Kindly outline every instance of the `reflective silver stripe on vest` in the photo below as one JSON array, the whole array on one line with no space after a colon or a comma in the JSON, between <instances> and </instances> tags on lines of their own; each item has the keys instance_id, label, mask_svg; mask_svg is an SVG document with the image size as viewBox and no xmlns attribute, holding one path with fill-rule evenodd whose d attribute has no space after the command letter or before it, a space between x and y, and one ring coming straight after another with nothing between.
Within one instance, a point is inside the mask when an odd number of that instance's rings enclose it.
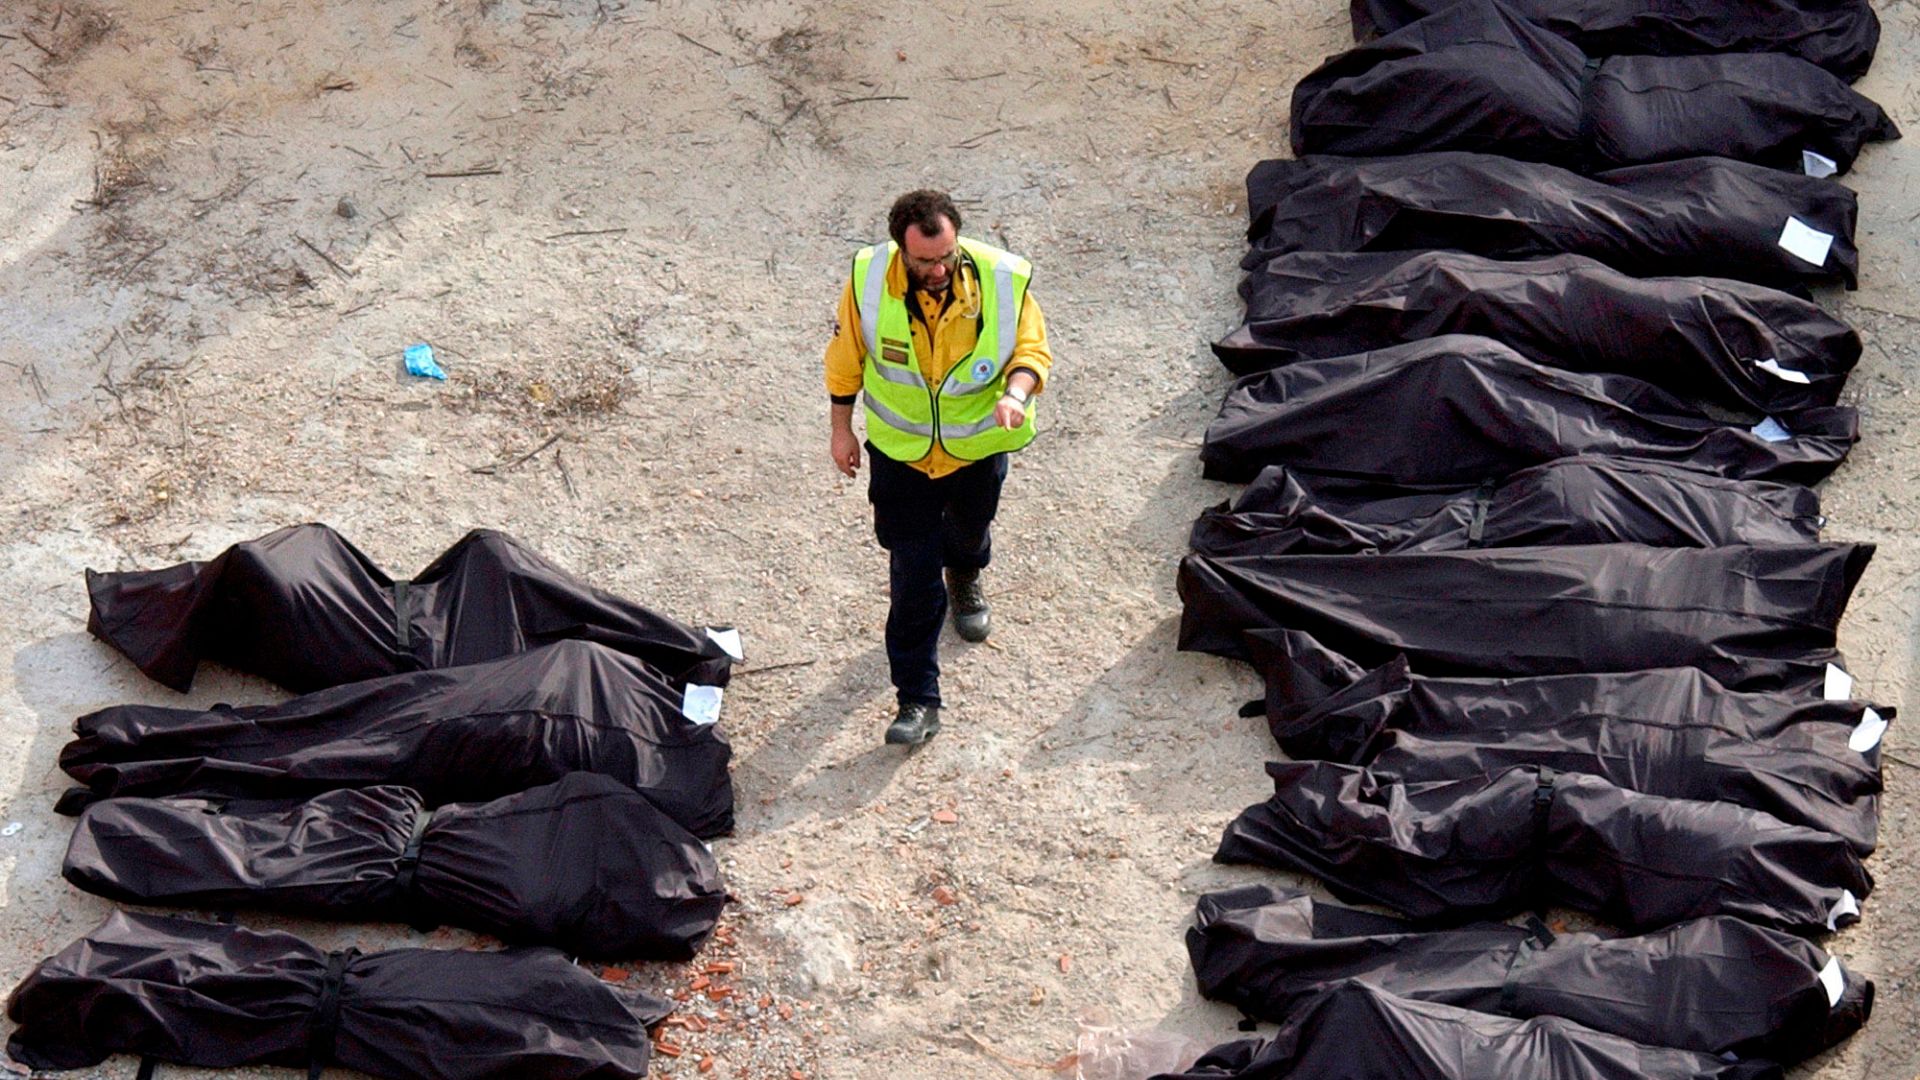
<instances>
[{"instance_id":1,"label":"reflective silver stripe on vest","mask_svg":"<svg viewBox=\"0 0 1920 1080\"><path fill-rule=\"evenodd\" d=\"M919 371L913 368L878 362L873 362L870 357L868 368L885 382L915 387L923 391L928 389L924 378Z\"/></svg>"},{"instance_id":2,"label":"reflective silver stripe on vest","mask_svg":"<svg viewBox=\"0 0 1920 1080\"><path fill-rule=\"evenodd\" d=\"M864 342L867 353L878 356L879 352L877 328L881 303L884 299L887 267L890 261L887 244L875 245L859 301Z\"/></svg>"},{"instance_id":3,"label":"reflective silver stripe on vest","mask_svg":"<svg viewBox=\"0 0 1920 1080\"><path fill-rule=\"evenodd\" d=\"M876 400L872 394L863 392L863 400L866 408L889 427L898 431L913 435L933 438L933 425L916 423L906 419Z\"/></svg>"},{"instance_id":4,"label":"reflective silver stripe on vest","mask_svg":"<svg viewBox=\"0 0 1920 1080\"><path fill-rule=\"evenodd\" d=\"M999 426L994 416L990 415L982 419L969 424L952 426L942 425L942 439L962 439L983 434Z\"/></svg>"},{"instance_id":5,"label":"reflective silver stripe on vest","mask_svg":"<svg viewBox=\"0 0 1920 1080\"><path fill-rule=\"evenodd\" d=\"M1018 310L1015 303L1013 283L1013 255L999 257L993 269L996 290L997 322L997 367L1002 370L1013 355L1017 334Z\"/></svg>"}]
</instances>

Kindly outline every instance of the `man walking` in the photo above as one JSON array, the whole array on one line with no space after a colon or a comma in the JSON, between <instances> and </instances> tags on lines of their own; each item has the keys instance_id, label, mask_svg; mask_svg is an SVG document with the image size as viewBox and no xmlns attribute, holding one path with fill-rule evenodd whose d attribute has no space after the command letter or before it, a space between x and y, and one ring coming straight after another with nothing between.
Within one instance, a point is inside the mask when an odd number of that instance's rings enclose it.
<instances>
[{"instance_id":1,"label":"man walking","mask_svg":"<svg viewBox=\"0 0 1920 1080\"><path fill-rule=\"evenodd\" d=\"M862 454L852 421L856 400L863 401L867 447L873 451L869 487L877 539L890 556L890 606L884 641L900 708L884 739L890 744L917 745L940 731L937 639L949 608L960 637L976 643L989 636L989 610L980 581L991 554L991 529L1010 455L1035 437L1033 397L1043 389L1051 362L1042 314L1027 289L1032 267L1021 257L959 235L961 215L946 193L921 189L899 197L889 213L889 241L859 251L839 304L836 333L825 354L826 380L831 400L830 456L845 476L856 476Z\"/></svg>"}]
</instances>

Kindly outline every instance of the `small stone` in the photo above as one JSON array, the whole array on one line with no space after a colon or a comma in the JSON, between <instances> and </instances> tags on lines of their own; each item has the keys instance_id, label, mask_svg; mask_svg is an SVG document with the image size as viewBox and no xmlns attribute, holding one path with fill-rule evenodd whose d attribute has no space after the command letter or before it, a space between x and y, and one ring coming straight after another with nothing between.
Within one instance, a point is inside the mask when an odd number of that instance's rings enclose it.
<instances>
[{"instance_id":1,"label":"small stone","mask_svg":"<svg viewBox=\"0 0 1920 1080\"><path fill-rule=\"evenodd\" d=\"M337 201L335 209L336 215L344 219L352 219L358 216L357 206L348 198L342 197Z\"/></svg>"}]
</instances>

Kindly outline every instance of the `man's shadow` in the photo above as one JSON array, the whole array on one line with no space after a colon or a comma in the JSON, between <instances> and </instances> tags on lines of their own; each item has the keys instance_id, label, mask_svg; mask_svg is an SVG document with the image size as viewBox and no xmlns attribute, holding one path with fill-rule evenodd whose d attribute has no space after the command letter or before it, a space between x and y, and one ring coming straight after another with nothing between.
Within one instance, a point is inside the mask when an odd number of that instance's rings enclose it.
<instances>
[{"instance_id":1,"label":"man's shadow","mask_svg":"<svg viewBox=\"0 0 1920 1080\"><path fill-rule=\"evenodd\" d=\"M778 680L756 681L751 667L737 672L729 691L729 707L742 715L776 715L784 718L736 763L737 790L751 794L738 806L739 831L742 835L771 833L805 817L837 818L869 804L913 755L913 751L882 744L881 735L895 707L883 648L876 644L849 659L833 659L841 668L809 696L797 702L790 700Z\"/></svg>"}]
</instances>

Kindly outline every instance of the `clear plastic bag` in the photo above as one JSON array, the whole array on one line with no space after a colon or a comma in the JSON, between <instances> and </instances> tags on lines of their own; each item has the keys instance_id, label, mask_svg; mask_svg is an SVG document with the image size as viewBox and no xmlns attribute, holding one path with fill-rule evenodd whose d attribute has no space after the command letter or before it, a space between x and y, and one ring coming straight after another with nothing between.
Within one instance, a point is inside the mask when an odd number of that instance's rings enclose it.
<instances>
[{"instance_id":1,"label":"clear plastic bag","mask_svg":"<svg viewBox=\"0 0 1920 1080\"><path fill-rule=\"evenodd\" d=\"M1188 1036L1157 1030L1129 1028L1114 1023L1104 1014L1089 1014L1081 1018L1072 1074L1073 1080L1142 1080L1160 1073L1183 1071L1213 1045Z\"/></svg>"}]
</instances>

